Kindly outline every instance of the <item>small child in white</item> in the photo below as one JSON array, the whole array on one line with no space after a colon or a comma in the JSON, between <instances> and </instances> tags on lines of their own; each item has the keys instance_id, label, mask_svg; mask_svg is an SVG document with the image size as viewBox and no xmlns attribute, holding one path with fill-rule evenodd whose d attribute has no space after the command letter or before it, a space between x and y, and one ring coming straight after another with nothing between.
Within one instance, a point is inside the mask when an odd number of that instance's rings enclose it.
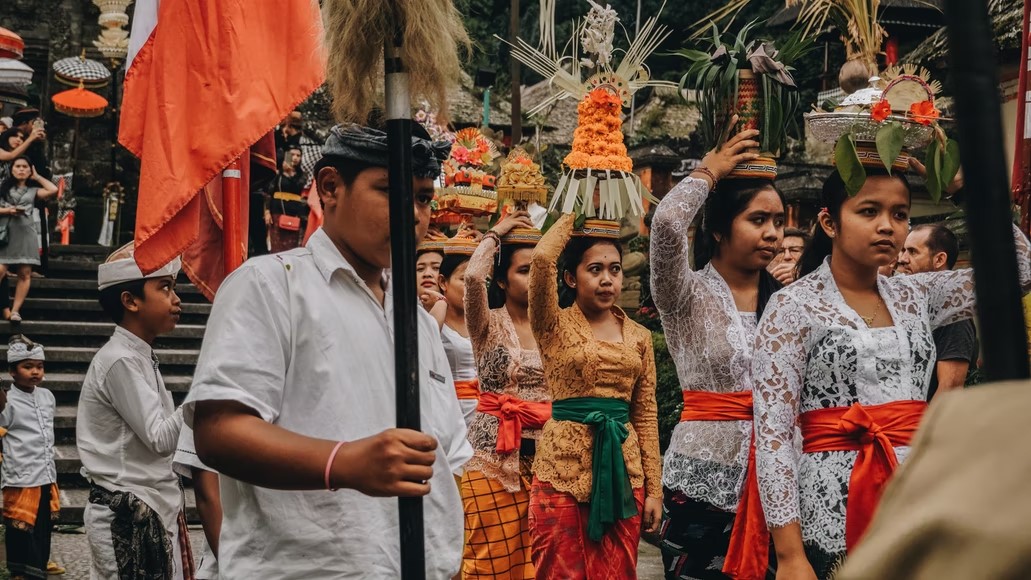
<instances>
[{"instance_id":1,"label":"small child in white","mask_svg":"<svg viewBox=\"0 0 1031 580\"><path fill-rule=\"evenodd\" d=\"M3 519L6 530L5 540L9 570L13 578L46 579L51 547L52 518L56 517L59 505L54 449L54 418L56 403L53 393L40 386L44 377L44 348L20 335L14 335L10 341L6 357L15 388L5 385L0 393L0 427L8 430L3 440L4 460L1 467L3 503Z\"/></svg>"}]
</instances>

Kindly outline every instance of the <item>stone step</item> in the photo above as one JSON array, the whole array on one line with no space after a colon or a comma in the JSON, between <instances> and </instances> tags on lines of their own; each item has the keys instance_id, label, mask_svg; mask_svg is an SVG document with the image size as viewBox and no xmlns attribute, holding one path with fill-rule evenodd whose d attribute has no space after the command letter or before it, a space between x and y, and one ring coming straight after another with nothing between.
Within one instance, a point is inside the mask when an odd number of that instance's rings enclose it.
<instances>
[{"instance_id":1,"label":"stone step","mask_svg":"<svg viewBox=\"0 0 1031 580\"><path fill-rule=\"evenodd\" d=\"M70 298L79 298L97 300L99 294L95 277L91 279L72 279L55 276L51 276L43 278L33 278L29 295L35 297ZM176 286L176 293L183 302L208 302L194 284L184 281L179 281ZM14 289L14 279L10 279L9 283L12 293Z\"/></svg>"},{"instance_id":2,"label":"stone step","mask_svg":"<svg viewBox=\"0 0 1031 580\"><path fill-rule=\"evenodd\" d=\"M26 300L21 312L33 310L58 312L73 311L81 311L102 313L103 311L98 300L84 299L38 298L34 298L30 296ZM184 314L206 315L210 314L211 304L206 302L200 303L188 303L184 302L181 306Z\"/></svg>"},{"instance_id":3,"label":"stone step","mask_svg":"<svg viewBox=\"0 0 1031 580\"><path fill-rule=\"evenodd\" d=\"M105 246L88 244L73 244L65 245L53 244L49 246L49 251L51 258L65 257L85 259L92 259L98 261L103 261L118 248Z\"/></svg>"},{"instance_id":4,"label":"stone step","mask_svg":"<svg viewBox=\"0 0 1031 580\"><path fill-rule=\"evenodd\" d=\"M109 322L71 322L59 321L24 320L18 324L7 321L0 322L0 335L8 335L18 333L22 333L46 345L47 343L40 337L82 337L87 336L104 338L105 342L113 334L116 324ZM180 324L172 331L161 338L190 339L199 340L203 338L205 325L185 324Z\"/></svg>"},{"instance_id":5,"label":"stone step","mask_svg":"<svg viewBox=\"0 0 1031 580\"><path fill-rule=\"evenodd\" d=\"M81 387L85 377L85 373L68 373L57 372L53 373L47 373L43 386L55 393L77 393L81 391ZM184 394L188 391L192 381L192 377L180 375L166 375L162 374L167 389L175 394Z\"/></svg>"},{"instance_id":6,"label":"stone step","mask_svg":"<svg viewBox=\"0 0 1031 580\"><path fill-rule=\"evenodd\" d=\"M98 349L90 347L70 347L58 346L56 347L47 347L46 352L47 362L72 363L90 363ZM196 365L199 351L194 349L155 349L161 365ZM6 356L7 345L0 345L0 356Z\"/></svg>"},{"instance_id":7,"label":"stone step","mask_svg":"<svg viewBox=\"0 0 1031 580\"><path fill-rule=\"evenodd\" d=\"M98 301L94 298L60 298L50 297L36 298L31 296L26 300L20 311L24 319L29 321L38 320L59 320L71 322L83 321L90 322L110 322L110 318L103 311ZM180 319L180 324L205 324L212 308L208 302L182 302L181 307L183 312Z\"/></svg>"}]
</instances>

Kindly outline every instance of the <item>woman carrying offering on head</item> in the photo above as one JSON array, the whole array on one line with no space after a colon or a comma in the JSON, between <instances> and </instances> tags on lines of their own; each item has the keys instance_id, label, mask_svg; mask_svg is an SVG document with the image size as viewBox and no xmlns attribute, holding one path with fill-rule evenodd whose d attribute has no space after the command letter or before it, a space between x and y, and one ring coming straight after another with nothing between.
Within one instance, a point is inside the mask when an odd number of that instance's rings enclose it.
<instances>
[{"instance_id":1,"label":"woman carrying offering on head","mask_svg":"<svg viewBox=\"0 0 1031 580\"><path fill-rule=\"evenodd\" d=\"M481 234L471 226L464 226L455 236L444 243L444 258L439 267L439 285L442 295L447 306L440 329L441 337L455 384L456 391L467 426L472 422L479 397L479 382L472 344L466 322L465 307L466 287L464 277L470 259L478 244Z\"/></svg>"},{"instance_id":2,"label":"woman carrying offering on head","mask_svg":"<svg viewBox=\"0 0 1031 580\"><path fill-rule=\"evenodd\" d=\"M485 234L465 271L465 317L479 372L480 398L468 432L475 454L467 465L461 485L465 514L466 543L462 569L465 578L534 579L528 516L531 468L542 427L552 414L540 354L530 326L528 310L528 284L531 254L541 235L533 226L526 211L515 211Z\"/></svg>"},{"instance_id":3,"label":"woman carrying offering on head","mask_svg":"<svg viewBox=\"0 0 1031 580\"><path fill-rule=\"evenodd\" d=\"M873 514L885 483L906 454L923 412L935 356L932 330L974 316L973 272L967 269L888 278L877 272L896 258L909 230L911 191L903 173L909 156L903 152L889 173L875 153L869 152L865 181L854 196L848 194L845 180L837 170L824 183L818 226L801 261L801 279L773 296L760 322L752 368L755 391L756 456L761 499L776 549L779 579L829 578L862 535ZM1031 287L1031 244L1014 226L1021 284L1026 293ZM922 173L921 164L909 162Z\"/></svg>"},{"instance_id":4,"label":"woman carrying offering on head","mask_svg":"<svg viewBox=\"0 0 1031 580\"><path fill-rule=\"evenodd\" d=\"M632 320L616 305L622 286L621 252L618 223L588 220L573 239L574 215L564 215L552 226L533 253L530 272L529 309L531 326L543 360L546 381L553 400L552 419L546 423L537 447L530 501L530 525L537 578L636 578L637 552L641 531L656 532L661 518L661 476L656 409L654 356L650 332ZM555 287L561 254L562 284L574 295L570 304L561 304Z\"/></svg>"},{"instance_id":5,"label":"woman carrying offering on head","mask_svg":"<svg viewBox=\"0 0 1031 580\"><path fill-rule=\"evenodd\" d=\"M768 575L768 557L757 557L753 568L740 567L741 554L753 551L767 552L769 540L758 504L751 518L735 514L742 502L757 502L752 444L752 396L751 365L756 325L771 295L781 286L766 270L783 238L784 200L773 184L774 173L767 179L745 176L744 165L760 155L749 150L758 147L758 131L746 129L706 156L698 168L666 195L655 211L651 231L652 291L683 391L683 411L665 456L663 476L665 523L662 536L663 556L667 578L726 578L724 572L736 578L760 579ZM693 246L695 271L688 262L688 231L700 209L704 214Z\"/></svg>"}]
</instances>

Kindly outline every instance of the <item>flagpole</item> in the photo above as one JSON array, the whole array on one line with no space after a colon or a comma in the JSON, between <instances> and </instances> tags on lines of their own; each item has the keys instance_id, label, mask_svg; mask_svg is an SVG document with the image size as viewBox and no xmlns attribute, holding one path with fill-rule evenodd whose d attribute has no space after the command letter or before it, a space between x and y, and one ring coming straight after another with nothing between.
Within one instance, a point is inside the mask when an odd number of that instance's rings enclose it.
<instances>
[{"instance_id":1,"label":"flagpole","mask_svg":"<svg viewBox=\"0 0 1031 580\"><path fill-rule=\"evenodd\" d=\"M1011 186L1014 200L1021 208L1021 226L1024 233L1031 233L1031 204L1028 199L1031 194L1031 150L1026 141L1031 138L1031 124L1028 117L1027 104L1030 100L1028 93L1028 75L1031 64L1031 18L1031 0L1024 0L1022 26L1020 59L1017 94L1017 110L1015 126L1014 156L1013 160Z\"/></svg>"},{"instance_id":2,"label":"flagpole","mask_svg":"<svg viewBox=\"0 0 1031 580\"><path fill-rule=\"evenodd\" d=\"M386 118L386 129L388 140L389 200L391 243L391 275L394 315L394 343L397 427L420 431L420 409L416 283L415 269L414 208L413 188L409 78L400 57L403 30L399 27L392 42L388 40L384 46ZM421 497L403 498L399 499L399 515L401 566L401 578L405 580L421 580L425 578L423 503Z\"/></svg>"},{"instance_id":3,"label":"flagpole","mask_svg":"<svg viewBox=\"0 0 1031 580\"><path fill-rule=\"evenodd\" d=\"M1014 238L1011 229L1003 226L1012 222L1010 191L1004 153L997 67L991 26L985 2L967 0L945 0L945 17L948 33L948 56L952 77L961 81L955 83L954 94L964 180L978 194L965 196L976 294L986 372L990 380L998 381L1029 378L1029 363Z\"/></svg>"},{"instance_id":4,"label":"flagpole","mask_svg":"<svg viewBox=\"0 0 1031 580\"><path fill-rule=\"evenodd\" d=\"M242 264L243 258L241 251L241 230L240 226L242 201L240 191L242 178L239 157L230 163L222 172L222 204L223 248L224 267L226 276Z\"/></svg>"}]
</instances>

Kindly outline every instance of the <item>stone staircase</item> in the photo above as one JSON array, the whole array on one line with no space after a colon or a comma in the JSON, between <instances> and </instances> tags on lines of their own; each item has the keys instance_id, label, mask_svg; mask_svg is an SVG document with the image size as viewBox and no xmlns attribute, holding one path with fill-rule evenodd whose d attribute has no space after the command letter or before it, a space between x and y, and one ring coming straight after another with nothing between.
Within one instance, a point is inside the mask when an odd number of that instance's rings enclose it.
<instances>
[{"instance_id":1,"label":"stone staircase","mask_svg":"<svg viewBox=\"0 0 1031 580\"><path fill-rule=\"evenodd\" d=\"M88 493L87 484L80 474L81 465L75 443L76 409L83 379L93 356L112 334L114 326L100 308L96 286L96 268L111 250L104 246L52 246L47 278L33 278L28 298L21 310L23 320L19 325L0 320L0 356L6 356L7 338L13 333L20 333L45 346L47 358L45 387L53 392L57 401L55 427L58 482L62 497L61 524L81 524ZM158 339L155 346L164 379L177 405L181 403L189 388L211 306L195 286L181 275L176 290L182 302L183 313L176 331ZM188 520L197 521L192 491L187 489ZM13 293L14 281L12 277L9 282ZM10 380L4 372L4 381Z\"/></svg>"}]
</instances>

